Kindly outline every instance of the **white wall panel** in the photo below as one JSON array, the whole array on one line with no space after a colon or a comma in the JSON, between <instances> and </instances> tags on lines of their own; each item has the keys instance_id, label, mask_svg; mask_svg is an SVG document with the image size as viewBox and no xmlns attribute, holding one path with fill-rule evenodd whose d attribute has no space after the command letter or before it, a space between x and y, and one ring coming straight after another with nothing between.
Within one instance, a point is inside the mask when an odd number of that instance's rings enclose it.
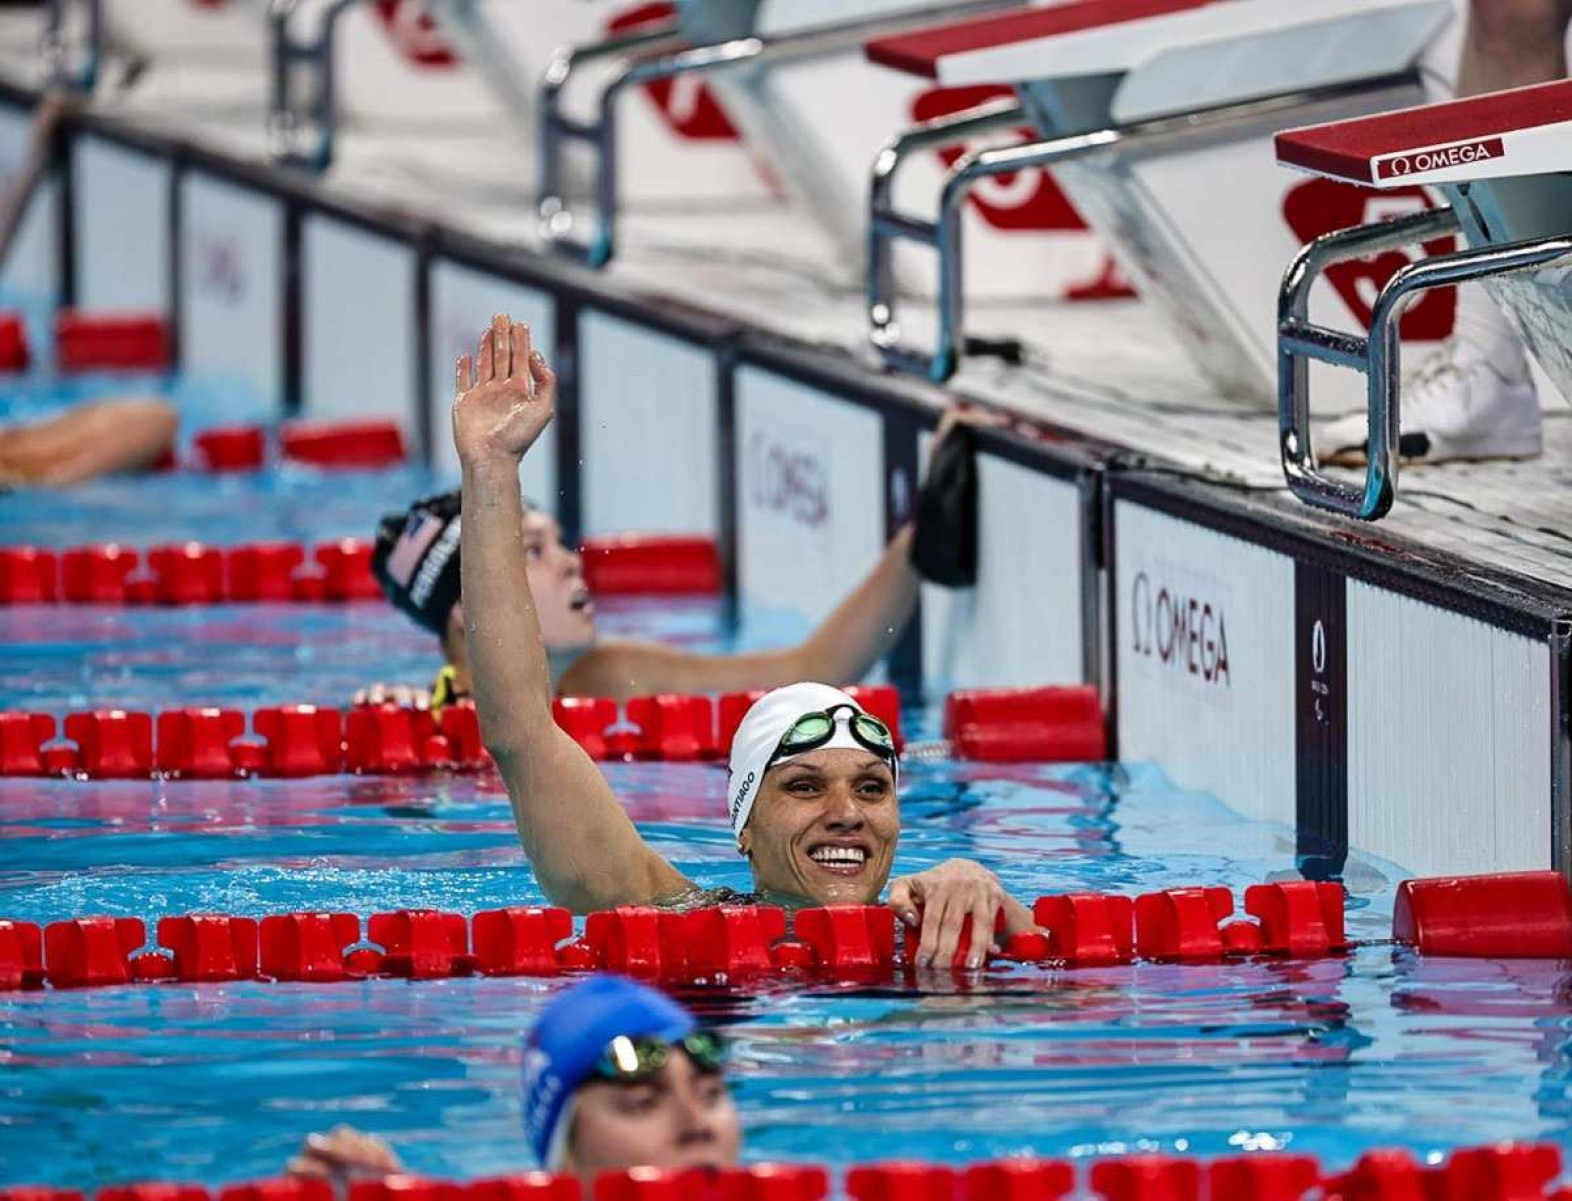
<instances>
[{"instance_id":1,"label":"white wall panel","mask_svg":"<svg viewBox=\"0 0 1572 1201\"><path fill-rule=\"evenodd\" d=\"M53 305L58 298L60 285L59 272L58 183L51 174L34 193L0 276L0 286L9 302L23 302ZM0 187L7 186L25 162L31 137L31 117L27 109L0 106Z\"/></svg>"},{"instance_id":2,"label":"white wall panel","mask_svg":"<svg viewBox=\"0 0 1572 1201\"><path fill-rule=\"evenodd\" d=\"M882 419L875 413L759 368L741 367L736 382L739 587L745 603L790 609L813 621L821 620L869 570L884 547L884 471Z\"/></svg>"},{"instance_id":3,"label":"white wall panel","mask_svg":"<svg viewBox=\"0 0 1572 1201\"><path fill-rule=\"evenodd\" d=\"M413 248L332 217L314 213L305 217L302 240L303 415L313 418L385 417L401 423L413 445L417 390L414 365L416 257Z\"/></svg>"},{"instance_id":4,"label":"white wall panel","mask_svg":"<svg viewBox=\"0 0 1572 1201\"><path fill-rule=\"evenodd\" d=\"M1294 565L1286 556L1122 500L1115 506L1114 636L1117 640L1119 750L1123 760L1156 760L1180 788L1209 791L1245 816L1293 824L1296 816L1295 738Z\"/></svg>"},{"instance_id":5,"label":"white wall panel","mask_svg":"<svg viewBox=\"0 0 1572 1201\"><path fill-rule=\"evenodd\" d=\"M1484 623L1352 580L1348 586L1349 665L1349 835L1351 845L1393 861L1420 875L1550 867L1551 663L1548 643L1491 627Z\"/></svg>"},{"instance_id":6,"label":"white wall panel","mask_svg":"<svg viewBox=\"0 0 1572 1201\"><path fill-rule=\"evenodd\" d=\"M169 210L172 169L167 161L84 134L71 143L77 304L82 308L106 311L168 311L170 299L169 276L170 246Z\"/></svg>"},{"instance_id":7,"label":"white wall panel","mask_svg":"<svg viewBox=\"0 0 1572 1201\"><path fill-rule=\"evenodd\" d=\"M464 354L476 355L479 338L498 312L530 325L533 344L551 358L555 341L555 306L550 294L457 263L439 259L430 267L430 326L427 332L431 361L428 388L431 407L432 461L438 472L457 482L460 467L451 434L451 406L455 386L457 358ZM556 424L548 427L520 465L520 478L526 496L551 510L557 511Z\"/></svg>"},{"instance_id":8,"label":"white wall panel","mask_svg":"<svg viewBox=\"0 0 1572 1201\"><path fill-rule=\"evenodd\" d=\"M984 453L978 457L979 477L978 584L972 589L954 590L931 585L923 586L923 659L925 682L930 695L955 687L1022 686L1083 681L1081 590L1081 498L1074 484Z\"/></svg>"},{"instance_id":9,"label":"white wall panel","mask_svg":"<svg viewBox=\"0 0 1572 1201\"><path fill-rule=\"evenodd\" d=\"M225 381L269 408L281 407L283 350L282 324L284 205L273 196L193 172L181 178L180 275L182 360L185 371L196 378Z\"/></svg>"},{"instance_id":10,"label":"white wall panel","mask_svg":"<svg viewBox=\"0 0 1572 1201\"><path fill-rule=\"evenodd\" d=\"M583 461L583 508L585 532L591 535L624 532L715 534L719 527L717 452L719 367L714 352L673 336L590 309L579 320L580 442Z\"/></svg>"}]
</instances>

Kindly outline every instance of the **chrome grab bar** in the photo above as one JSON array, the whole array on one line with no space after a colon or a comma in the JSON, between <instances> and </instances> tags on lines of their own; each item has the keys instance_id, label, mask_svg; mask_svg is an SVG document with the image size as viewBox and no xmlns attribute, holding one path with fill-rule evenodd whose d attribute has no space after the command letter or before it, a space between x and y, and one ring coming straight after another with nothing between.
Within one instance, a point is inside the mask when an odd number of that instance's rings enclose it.
<instances>
[{"instance_id":1,"label":"chrome grab bar","mask_svg":"<svg viewBox=\"0 0 1572 1201\"><path fill-rule=\"evenodd\" d=\"M961 205L976 182L982 178L1072 161L1117 148L1142 150L1164 141L1215 137L1230 125L1257 121L1295 110L1314 101L1331 100L1409 80L1402 74L1246 100L1094 130L1060 135L1050 139L966 153L948 169L941 191L935 222L903 214L893 208L892 195L894 175L908 152L958 136L997 128L1021 116L1021 106L995 101L914 127L889 142L875 159L869 188L867 303L870 340L887 366L943 383L958 367L964 345ZM933 350L928 353L903 342L897 316L892 264L892 242L905 239L930 246L938 252L938 326Z\"/></svg>"},{"instance_id":2,"label":"chrome grab bar","mask_svg":"<svg viewBox=\"0 0 1572 1201\"><path fill-rule=\"evenodd\" d=\"M103 25L101 0L48 0L40 48L44 80L48 86L90 93L97 83L103 56ZM68 11L73 8L83 10L86 21L86 43L81 64L73 74L65 33Z\"/></svg>"},{"instance_id":3,"label":"chrome grab bar","mask_svg":"<svg viewBox=\"0 0 1572 1201\"><path fill-rule=\"evenodd\" d=\"M1280 452L1285 478L1290 490L1307 504L1363 520L1374 521L1388 513L1396 496L1400 457L1401 375L1399 321L1413 296L1430 289L1535 269L1572 255L1572 237L1533 239L1434 256L1402 267L1388 281L1376 299L1367 338L1311 323L1307 317L1313 283L1332 265L1458 232L1460 223L1450 207L1326 234L1303 248L1288 267L1279 293L1278 388ZM1359 486L1324 474L1315 463L1309 406L1308 364L1314 360L1359 371L1367 376L1369 426L1365 477Z\"/></svg>"},{"instance_id":4,"label":"chrome grab bar","mask_svg":"<svg viewBox=\"0 0 1572 1201\"><path fill-rule=\"evenodd\" d=\"M598 97L594 119L576 122L562 111L562 92L585 63L640 50L635 38L603 42L558 53L548 69L540 90L540 146L538 201L542 238L556 250L598 268L615 255L618 193L617 164L616 101L629 87L692 73L704 73L753 63L779 65L861 47L869 38L1008 7L1016 0L963 0L934 6L925 12L844 23L778 36L744 36L699 47L682 47L677 27L651 40L676 40L679 45L644 47L645 55L631 59L616 72ZM573 238L574 219L564 192L564 152L569 141L587 144L595 151L593 196L595 231L591 240L581 241Z\"/></svg>"},{"instance_id":5,"label":"chrome grab bar","mask_svg":"<svg viewBox=\"0 0 1572 1201\"><path fill-rule=\"evenodd\" d=\"M291 27L297 13L303 10L302 0L270 0L268 14L270 36L271 86L267 139L270 160L319 174L332 165L338 117L337 105L334 36L340 15L359 0L328 0L315 35L296 38Z\"/></svg>"}]
</instances>

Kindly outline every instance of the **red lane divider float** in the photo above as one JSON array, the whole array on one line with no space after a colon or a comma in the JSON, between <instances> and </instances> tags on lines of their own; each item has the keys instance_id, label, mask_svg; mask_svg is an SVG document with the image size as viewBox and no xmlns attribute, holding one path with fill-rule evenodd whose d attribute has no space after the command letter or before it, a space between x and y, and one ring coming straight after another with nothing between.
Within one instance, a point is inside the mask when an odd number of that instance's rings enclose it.
<instances>
[{"instance_id":1,"label":"red lane divider float","mask_svg":"<svg viewBox=\"0 0 1572 1201\"><path fill-rule=\"evenodd\" d=\"M1107 758L1106 724L1098 692L1094 686L952 691L944 707L943 730L957 758L996 762L1098 762Z\"/></svg>"},{"instance_id":2,"label":"red lane divider float","mask_svg":"<svg viewBox=\"0 0 1572 1201\"><path fill-rule=\"evenodd\" d=\"M112 371L138 371L159 372L169 369L171 343L167 323L160 314L143 312L101 313L65 308L56 314L54 326L56 367L63 372Z\"/></svg>"},{"instance_id":3,"label":"red lane divider float","mask_svg":"<svg viewBox=\"0 0 1572 1201\"><path fill-rule=\"evenodd\" d=\"M380 599L382 594L370 568L372 542L347 537L310 547L286 542L260 542L220 548L194 541L154 546L142 551L116 543L82 546L58 552L28 546L0 548L0 605L38 603L201 605L229 602L305 602ZM628 575L612 575L596 589L604 593L639 592L636 570ZM622 552L614 549L606 555L613 563Z\"/></svg>"},{"instance_id":4,"label":"red lane divider float","mask_svg":"<svg viewBox=\"0 0 1572 1201\"><path fill-rule=\"evenodd\" d=\"M982 1162L960 1168L909 1161L870 1163L849 1168L842 1179L843 1195L853 1201L1057 1201L1075 1194L1110 1201L1302 1201L1308 1195L1332 1201L1568 1201L1572 1190L1554 1185L1561 1172L1561 1153L1554 1144L1503 1143L1492 1146L1456 1149L1443 1165L1420 1166L1406 1150L1367 1151L1347 1172L1328 1171L1312 1156L1264 1151L1206 1160L1176 1155L1147 1154L1097 1159L1081 1165L1065 1160L1023 1158ZM599 1176L588 1196L591 1201L826 1201L835 1183L831 1171L816 1165L759 1164L717 1171L639 1168ZM517 1176L453 1182L406 1176L356 1180L348 1185L348 1201L587 1201L578 1178L532 1171ZM327 1180L283 1178L227 1186L213 1193L202 1187L165 1182L150 1182L97 1190L95 1201L329 1201L336 1194ZM21 1185L0 1189L0 1201L84 1201L80 1191Z\"/></svg>"},{"instance_id":5,"label":"red lane divider float","mask_svg":"<svg viewBox=\"0 0 1572 1201\"><path fill-rule=\"evenodd\" d=\"M587 584L595 592L605 594L714 594L721 591L722 583L718 550L714 539L706 537L623 535L586 539L582 548L583 571Z\"/></svg>"},{"instance_id":6,"label":"red lane divider float","mask_svg":"<svg viewBox=\"0 0 1572 1201\"><path fill-rule=\"evenodd\" d=\"M1426 953L1450 956L1508 958L1572 958L1572 889L1566 877L1553 870L1404 881L1399 887L1393 921L1393 939Z\"/></svg>"},{"instance_id":7,"label":"red lane divider float","mask_svg":"<svg viewBox=\"0 0 1572 1201\"><path fill-rule=\"evenodd\" d=\"M186 778L215 779L244 777L295 778L353 772L359 774L395 774L435 770L476 770L487 763L474 706L466 702L447 706L438 719L428 711L389 706L357 708L348 712L308 705L268 707L253 712L249 722L240 710L193 708L151 714L113 709L69 714L59 726L48 714L0 712L0 777L77 776L90 779Z\"/></svg>"},{"instance_id":8,"label":"red lane divider float","mask_svg":"<svg viewBox=\"0 0 1572 1201\"><path fill-rule=\"evenodd\" d=\"M74 604L187 606L235 602L342 602L382 598L370 566L372 543L359 539L341 539L308 547L286 543L253 543L225 549L194 542L153 546L145 552L113 543L72 548L58 553L31 547L0 548L0 605L62 602Z\"/></svg>"},{"instance_id":9,"label":"red lane divider float","mask_svg":"<svg viewBox=\"0 0 1572 1201\"><path fill-rule=\"evenodd\" d=\"M877 905L803 909L792 915L771 906L729 906L680 911L631 906L588 914L577 939L567 909L523 906L465 916L427 909L374 914L363 923L355 914L308 912L254 918L207 914L166 917L157 922L155 943L149 945L141 919L89 917L38 926L19 922L0 923L0 988L79 987L158 979L332 981L377 975L410 978L492 975L548 976L576 970L610 970L675 984L717 983L788 972L813 972L841 979L886 978L908 965L915 943L888 907ZM1000 959L1022 962L1063 961L1073 965L1129 961L1145 932L1130 933L1149 903L1227 890L1188 889L1136 898L1102 898L1101 915L1121 915L1125 928L1106 927L1107 946L1088 958L1066 940L1062 928L1012 937ZM1278 949L1253 952L1308 959L1345 950L1339 914L1335 943L1324 937L1311 951L1309 938L1283 938ZM1291 882L1252 887L1278 897L1332 886ZM1215 941L1210 955L1189 954L1188 961L1239 956ZM951 966L962 967L971 941L968 927ZM1039 899L1036 913L1053 913L1066 898ZM1314 924L1324 934L1326 908L1318 904Z\"/></svg>"},{"instance_id":10,"label":"red lane divider float","mask_svg":"<svg viewBox=\"0 0 1572 1201\"><path fill-rule=\"evenodd\" d=\"M403 464L407 456L402 430L392 422L374 419L341 421L293 421L282 426L279 433L279 448L283 459L325 468L373 469Z\"/></svg>"},{"instance_id":11,"label":"red lane divider float","mask_svg":"<svg viewBox=\"0 0 1572 1201\"><path fill-rule=\"evenodd\" d=\"M346 712L307 704L258 709L249 718L240 710L195 707L152 714L115 709L68 714L58 726L50 714L0 711L0 777L76 776L88 779L282 777L301 777L338 774L401 774L440 770L473 770L488 764L473 703L463 702L443 708L440 720L427 710L392 705L360 706ZM682 762L717 760L725 754L716 727L717 702L711 697L667 695L629 699L624 716L608 698L563 698L554 703L558 723L595 759ZM899 743L899 695L892 687L849 689L870 711L885 714ZM725 709L732 698L722 697L719 708Z\"/></svg>"}]
</instances>

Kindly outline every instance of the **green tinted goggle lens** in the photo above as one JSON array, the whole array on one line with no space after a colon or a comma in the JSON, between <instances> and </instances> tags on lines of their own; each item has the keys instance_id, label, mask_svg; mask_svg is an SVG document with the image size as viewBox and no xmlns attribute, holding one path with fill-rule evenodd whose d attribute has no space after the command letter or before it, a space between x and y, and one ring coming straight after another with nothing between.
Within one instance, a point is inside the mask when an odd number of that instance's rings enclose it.
<instances>
[{"instance_id":1,"label":"green tinted goggle lens","mask_svg":"<svg viewBox=\"0 0 1572 1201\"><path fill-rule=\"evenodd\" d=\"M779 749L780 753L794 753L822 745L833 737L836 719L833 710L807 714L798 719L783 738ZM864 712L853 712L850 718L850 729L855 739L870 749L893 755L894 743L890 730L881 720Z\"/></svg>"},{"instance_id":2,"label":"green tinted goggle lens","mask_svg":"<svg viewBox=\"0 0 1572 1201\"><path fill-rule=\"evenodd\" d=\"M717 1073L725 1069L728 1048L725 1039L715 1031L700 1030L673 1042L658 1038L630 1038L622 1035L614 1039L594 1068L594 1074L601 1079L619 1082L634 1083L650 1078L664 1068L674 1047L686 1053L700 1072Z\"/></svg>"}]
</instances>

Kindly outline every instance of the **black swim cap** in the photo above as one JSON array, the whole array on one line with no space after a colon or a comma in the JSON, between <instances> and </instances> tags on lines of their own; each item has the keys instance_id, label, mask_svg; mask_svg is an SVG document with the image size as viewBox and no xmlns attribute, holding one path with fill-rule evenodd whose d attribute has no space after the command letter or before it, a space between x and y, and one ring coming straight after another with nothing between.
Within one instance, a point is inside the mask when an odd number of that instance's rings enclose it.
<instances>
[{"instance_id":1,"label":"black swim cap","mask_svg":"<svg viewBox=\"0 0 1572 1201\"><path fill-rule=\"evenodd\" d=\"M379 522L371 561L372 571L389 601L419 624L440 636L445 635L448 619L461 593L460 567L461 493L458 489L416 501L407 512L387 515Z\"/></svg>"}]
</instances>

